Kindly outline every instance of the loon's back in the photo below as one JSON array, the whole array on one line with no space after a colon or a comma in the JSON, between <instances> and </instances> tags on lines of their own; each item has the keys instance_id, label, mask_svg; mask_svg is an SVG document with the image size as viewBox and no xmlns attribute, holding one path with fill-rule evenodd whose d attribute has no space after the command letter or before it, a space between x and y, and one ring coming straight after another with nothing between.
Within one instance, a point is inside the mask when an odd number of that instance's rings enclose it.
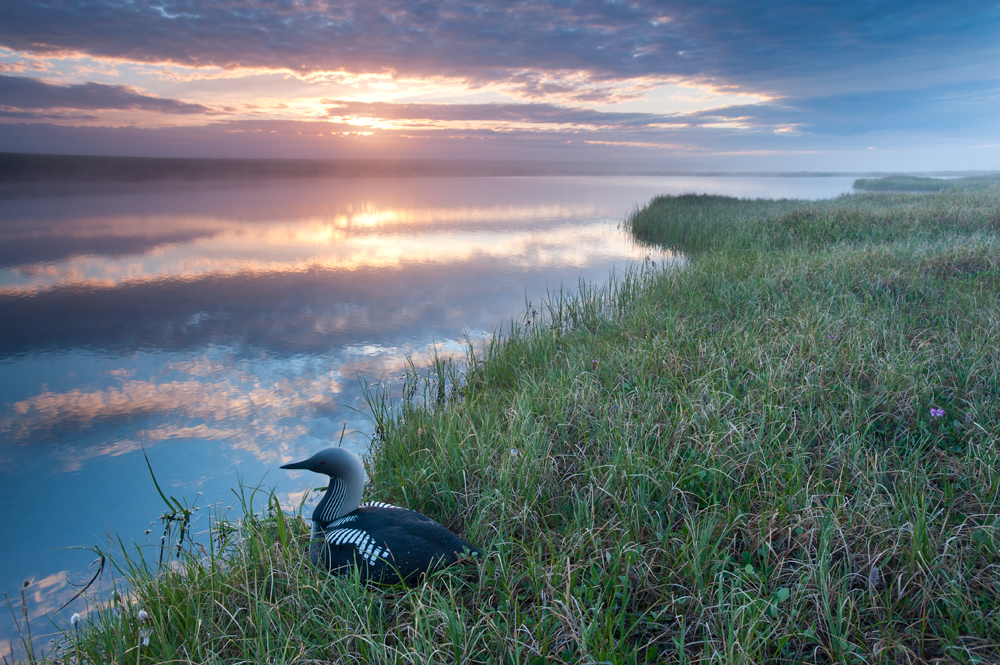
<instances>
[{"instance_id":1,"label":"loon's back","mask_svg":"<svg viewBox=\"0 0 1000 665\"><path fill-rule=\"evenodd\" d=\"M468 556L481 556L481 552L437 522L417 512L384 504L367 504L348 514L327 524L322 531L324 542L313 543L310 554L313 564L324 566L336 574L349 574L356 566L362 580L389 583L402 581L413 582L422 573L453 564Z\"/></svg>"}]
</instances>

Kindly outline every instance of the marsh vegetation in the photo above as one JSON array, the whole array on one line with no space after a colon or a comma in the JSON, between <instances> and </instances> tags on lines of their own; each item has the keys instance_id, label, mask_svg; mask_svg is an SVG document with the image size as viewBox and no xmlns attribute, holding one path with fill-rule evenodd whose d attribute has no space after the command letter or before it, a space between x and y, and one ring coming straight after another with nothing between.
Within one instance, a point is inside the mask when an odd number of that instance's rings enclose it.
<instances>
[{"instance_id":1,"label":"marsh vegetation","mask_svg":"<svg viewBox=\"0 0 1000 665\"><path fill-rule=\"evenodd\" d=\"M889 176L878 178L862 178L855 180L853 188L858 190L869 191L935 192L951 189L961 189L999 183L1000 177L995 172L949 179L912 176L905 175Z\"/></svg>"},{"instance_id":2,"label":"marsh vegetation","mask_svg":"<svg viewBox=\"0 0 1000 665\"><path fill-rule=\"evenodd\" d=\"M66 627L65 643L51 658L69 662L683 663L844 663L995 662L1000 649L1000 188L982 181L926 194L862 194L815 202L686 195L657 198L625 221L637 238L681 251L689 258L683 267L650 264L569 296L554 295L542 308L469 350L463 373L441 360L424 379L411 372L402 401L375 385L369 395L377 425L370 466L370 496L419 510L449 527L488 553L480 567L444 569L413 588L373 588L311 570L304 551L309 529L300 516L284 514L269 495L247 496L240 519L216 518L211 550L190 543L170 549L178 565L157 567L154 555L116 553L117 570L131 590L128 601L92 612L84 626Z\"/></svg>"}]
</instances>

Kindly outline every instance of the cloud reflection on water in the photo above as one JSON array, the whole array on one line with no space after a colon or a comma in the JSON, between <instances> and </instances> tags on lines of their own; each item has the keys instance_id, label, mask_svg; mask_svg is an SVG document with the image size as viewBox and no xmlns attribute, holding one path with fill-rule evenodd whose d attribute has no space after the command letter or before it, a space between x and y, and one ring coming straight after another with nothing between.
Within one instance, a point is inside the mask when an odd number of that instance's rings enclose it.
<instances>
[{"instance_id":1,"label":"cloud reflection on water","mask_svg":"<svg viewBox=\"0 0 1000 665\"><path fill-rule=\"evenodd\" d=\"M148 248L143 254L118 257L110 255L77 254L57 262L23 263L0 272L0 296L23 296L59 286L112 287L129 282L176 278L188 279L206 275L223 275L301 272L316 269L351 271L367 269L399 269L411 264L436 264L456 273L458 263L472 263L461 267L463 271L478 270L477 262L484 258L505 258L509 268L523 266L543 269L561 266L585 266L596 255L607 255L609 235L619 236L607 223L599 222L566 229L528 229L521 231L508 229L504 232L444 230L414 234L398 232L394 234L340 231L328 225L277 226L265 229L221 231L209 237L207 233L186 243L167 242Z\"/></svg>"},{"instance_id":2,"label":"cloud reflection on water","mask_svg":"<svg viewBox=\"0 0 1000 665\"><path fill-rule=\"evenodd\" d=\"M461 360L465 352L463 340L444 340L431 348L363 346L346 348L321 360L291 356L282 361L269 355L248 360L212 350L192 360L162 364L150 378L134 379L134 372L112 372L104 379L108 387L44 391L13 403L5 414L0 411L0 432L6 445L0 448L0 462L9 469L16 468L54 446L56 466L48 471L57 474L79 472L88 463L103 457L116 457L174 442L194 442L250 455L263 470L294 461L343 437L343 445L361 454L366 450L371 424L363 414L367 409L359 376L372 383L382 383L398 396L402 377L411 363L418 368L429 366L432 355ZM199 483L180 482L194 492L200 488Z\"/></svg>"},{"instance_id":3,"label":"cloud reflection on water","mask_svg":"<svg viewBox=\"0 0 1000 665\"><path fill-rule=\"evenodd\" d=\"M303 270L223 273L180 279L127 281L115 287L69 286L47 290L27 296L0 295L0 306L16 324L0 331L0 353L8 355L69 346L120 351L142 349L180 350L209 344L266 349L278 353L319 353L363 339L386 345L419 330L424 338L460 335L463 330L490 330L500 316L510 316L523 309L525 293L559 287L547 247L534 246L512 259L482 255L444 265L405 262L392 269L362 267L348 271L313 266ZM567 269L579 264L559 261L555 266ZM578 247L568 252L575 260Z\"/></svg>"}]
</instances>

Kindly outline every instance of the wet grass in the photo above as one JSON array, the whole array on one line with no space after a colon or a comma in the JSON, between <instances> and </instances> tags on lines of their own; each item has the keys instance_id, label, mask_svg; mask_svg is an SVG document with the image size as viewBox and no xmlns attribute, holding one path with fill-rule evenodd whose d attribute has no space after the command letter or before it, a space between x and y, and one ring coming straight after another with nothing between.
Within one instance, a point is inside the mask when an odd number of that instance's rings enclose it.
<instances>
[{"instance_id":1,"label":"wet grass","mask_svg":"<svg viewBox=\"0 0 1000 665\"><path fill-rule=\"evenodd\" d=\"M988 663L1000 657L1000 191L983 188L921 195L855 195L817 203L688 196L659 198L627 220L636 235L687 253L685 267L647 265L570 296L555 294L543 310L470 350L464 374L440 360L423 383L412 373L397 404L376 388L371 392L380 434L371 464L371 496L428 513L484 550L488 557L479 567L446 569L414 588L370 588L310 570L304 555L305 522L281 512L267 494L245 498L245 516L236 522L217 516L212 548L183 547L164 570L118 553L117 567L133 591L128 603L94 611L80 631L67 627L65 644L50 658L67 662L687 663Z\"/></svg>"}]
</instances>

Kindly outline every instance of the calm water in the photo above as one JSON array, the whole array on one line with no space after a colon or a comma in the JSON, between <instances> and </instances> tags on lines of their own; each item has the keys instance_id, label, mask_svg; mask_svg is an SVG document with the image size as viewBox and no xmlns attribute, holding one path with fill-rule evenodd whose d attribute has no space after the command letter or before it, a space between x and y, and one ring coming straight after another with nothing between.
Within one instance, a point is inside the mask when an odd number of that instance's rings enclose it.
<instances>
[{"instance_id":1,"label":"calm water","mask_svg":"<svg viewBox=\"0 0 1000 665\"><path fill-rule=\"evenodd\" d=\"M603 281L609 273L649 256L658 261L671 257L633 244L617 227L626 212L660 193L711 192L743 196L823 198L849 191L851 178L534 177L338 180L144 186L115 193L0 199L0 590L8 592L20 617L20 585L29 578L29 610L35 635L51 629L45 615L70 598L94 556L65 546L107 544L110 533L140 542L159 537L154 522L164 509L149 476L139 445L143 442L163 489L201 504L231 505L237 480L274 486L285 506L295 505L316 478L277 470L279 464L303 458L337 440L346 426L345 445L364 453L370 431L358 378L400 377L406 356L425 362L432 344L445 353L460 350L465 336L481 337L561 283L570 291L580 280ZM0 655L17 635L7 610L0 614ZM84 606L78 600L60 615L62 620Z\"/></svg>"}]
</instances>

